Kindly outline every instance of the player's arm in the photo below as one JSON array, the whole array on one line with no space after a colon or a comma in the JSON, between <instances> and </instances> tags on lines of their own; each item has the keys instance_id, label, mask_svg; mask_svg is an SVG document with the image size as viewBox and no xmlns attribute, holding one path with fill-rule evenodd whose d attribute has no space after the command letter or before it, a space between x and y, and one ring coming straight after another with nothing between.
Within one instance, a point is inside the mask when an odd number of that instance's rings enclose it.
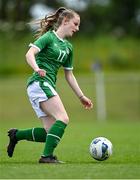
<instances>
[{"instance_id":1,"label":"player's arm","mask_svg":"<svg viewBox=\"0 0 140 180\"><path fill-rule=\"evenodd\" d=\"M35 47L30 47L30 48L26 54L26 60L27 62L35 72L36 72L42 77L44 77L46 75L46 71L42 69L40 69L36 62L35 57L36 54L39 53L39 49Z\"/></svg>"},{"instance_id":2,"label":"player's arm","mask_svg":"<svg viewBox=\"0 0 140 180\"><path fill-rule=\"evenodd\" d=\"M65 77L68 83L74 92L80 100L82 104L83 104L86 109L90 108L89 109L93 107L92 101L84 95L84 94L80 88L76 79L72 71L73 70L64 70L65 74Z\"/></svg>"}]
</instances>

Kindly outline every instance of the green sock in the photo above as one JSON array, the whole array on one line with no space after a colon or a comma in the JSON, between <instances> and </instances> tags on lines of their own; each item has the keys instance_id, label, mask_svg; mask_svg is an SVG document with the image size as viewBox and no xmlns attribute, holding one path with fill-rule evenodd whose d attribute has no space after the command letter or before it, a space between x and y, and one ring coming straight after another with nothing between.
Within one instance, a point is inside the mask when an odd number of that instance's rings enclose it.
<instances>
[{"instance_id":1,"label":"green sock","mask_svg":"<svg viewBox=\"0 0 140 180\"><path fill-rule=\"evenodd\" d=\"M66 129L66 124L63 122L59 120L57 120L52 126L49 130L46 138L46 142L43 154L43 156L46 156L53 155L53 152L55 148L59 142L62 137L64 133L65 127Z\"/></svg>"},{"instance_id":2,"label":"green sock","mask_svg":"<svg viewBox=\"0 0 140 180\"><path fill-rule=\"evenodd\" d=\"M21 140L25 140L39 142L45 142L46 140L46 136L47 134L44 128L31 128L33 129L18 130L16 134L16 137L18 141Z\"/></svg>"}]
</instances>

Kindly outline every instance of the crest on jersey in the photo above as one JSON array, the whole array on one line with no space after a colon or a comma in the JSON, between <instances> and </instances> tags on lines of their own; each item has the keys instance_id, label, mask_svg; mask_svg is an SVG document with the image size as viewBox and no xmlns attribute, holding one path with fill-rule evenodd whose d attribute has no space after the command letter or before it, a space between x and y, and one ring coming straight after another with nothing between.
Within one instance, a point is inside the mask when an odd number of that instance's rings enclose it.
<instances>
[{"instance_id":1,"label":"crest on jersey","mask_svg":"<svg viewBox=\"0 0 140 180\"><path fill-rule=\"evenodd\" d=\"M69 52L70 52L68 48L66 48L66 53L69 54Z\"/></svg>"}]
</instances>

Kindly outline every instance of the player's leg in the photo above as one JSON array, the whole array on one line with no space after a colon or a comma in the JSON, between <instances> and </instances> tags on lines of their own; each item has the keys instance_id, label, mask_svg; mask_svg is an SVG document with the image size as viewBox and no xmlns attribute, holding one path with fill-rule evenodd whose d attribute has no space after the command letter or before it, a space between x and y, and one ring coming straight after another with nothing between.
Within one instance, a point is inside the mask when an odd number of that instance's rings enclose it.
<instances>
[{"instance_id":1,"label":"player's leg","mask_svg":"<svg viewBox=\"0 0 140 180\"><path fill-rule=\"evenodd\" d=\"M15 129L10 129L8 132L9 139L9 143L7 147L7 152L9 157L12 157L13 155L14 150L16 145L19 141L24 140L38 142L46 142L46 137L48 129L50 128L55 121L52 117L48 116L44 116L40 118L42 121L44 125L44 128L38 127L27 129L21 129L23 130Z\"/></svg>"},{"instance_id":2,"label":"player's leg","mask_svg":"<svg viewBox=\"0 0 140 180\"><path fill-rule=\"evenodd\" d=\"M33 141L38 142L45 142L46 140L46 135L48 131L48 130L54 122L55 121L52 117L48 116L44 116L39 118L41 119L43 123L43 127L45 128L37 127L29 129L22 130L18 130L16 134L16 137L18 141L23 140Z\"/></svg>"},{"instance_id":3,"label":"player's leg","mask_svg":"<svg viewBox=\"0 0 140 180\"><path fill-rule=\"evenodd\" d=\"M45 142L46 140L46 134L47 134L44 128L36 127L38 128L33 128L21 130L15 129L14 128L9 130L8 133L9 139L9 143L7 147L7 152L9 157L12 157L13 155L14 150L17 143L22 140L32 141L39 142Z\"/></svg>"},{"instance_id":4,"label":"player's leg","mask_svg":"<svg viewBox=\"0 0 140 180\"><path fill-rule=\"evenodd\" d=\"M41 142L45 142L46 140L46 130L43 128L32 128L30 129L21 130L15 129L10 129L8 132L9 139L9 143L7 147L7 152L9 157L12 157L14 150L15 147L18 141L23 140L34 141ZM36 113L39 118L42 117L46 118L44 117L48 116L43 112L41 110L39 106L39 102L40 100L46 100L46 98L44 95L43 99L42 99L42 95L40 91L40 90L42 91L39 85L39 81L38 83L32 83L29 87L28 85L27 92L29 97L30 103L31 101L32 106ZM41 99L39 98L40 96L41 98Z\"/></svg>"},{"instance_id":5,"label":"player's leg","mask_svg":"<svg viewBox=\"0 0 140 180\"><path fill-rule=\"evenodd\" d=\"M39 162L42 163L49 163L58 162L53 155L54 150L58 144L62 137L64 133L64 131L68 123L69 119L64 107L59 96L57 95L52 97L46 101L42 102L40 102L40 106L44 113L48 114L53 117L56 121L51 127L48 131L47 135L46 140L44 151L41 158L40 158ZM53 160L54 157L54 162ZM50 160L51 158L51 162Z\"/></svg>"}]
</instances>

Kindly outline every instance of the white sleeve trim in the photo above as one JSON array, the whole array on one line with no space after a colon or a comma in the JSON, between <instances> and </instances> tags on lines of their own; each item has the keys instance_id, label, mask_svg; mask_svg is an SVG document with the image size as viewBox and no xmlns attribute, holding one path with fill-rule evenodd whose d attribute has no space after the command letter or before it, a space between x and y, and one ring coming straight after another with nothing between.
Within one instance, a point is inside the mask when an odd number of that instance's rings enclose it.
<instances>
[{"instance_id":1,"label":"white sleeve trim","mask_svg":"<svg viewBox=\"0 0 140 180\"><path fill-rule=\"evenodd\" d=\"M33 47L39 50L39 53L41 51L39 47L38 47L32 43L31 44L30 42L29 47Z\"/></svg>"},{"instance_id":2,"label":"white sleeve trim","mask_svg":"<svg viewBox=\"0 0 140 180\"><path fill-rule=\"evenodd\" d=\"M64 67L65 70L73 70L73 67L69 68L71 67Z\"/></svg>"}]
</instances>

